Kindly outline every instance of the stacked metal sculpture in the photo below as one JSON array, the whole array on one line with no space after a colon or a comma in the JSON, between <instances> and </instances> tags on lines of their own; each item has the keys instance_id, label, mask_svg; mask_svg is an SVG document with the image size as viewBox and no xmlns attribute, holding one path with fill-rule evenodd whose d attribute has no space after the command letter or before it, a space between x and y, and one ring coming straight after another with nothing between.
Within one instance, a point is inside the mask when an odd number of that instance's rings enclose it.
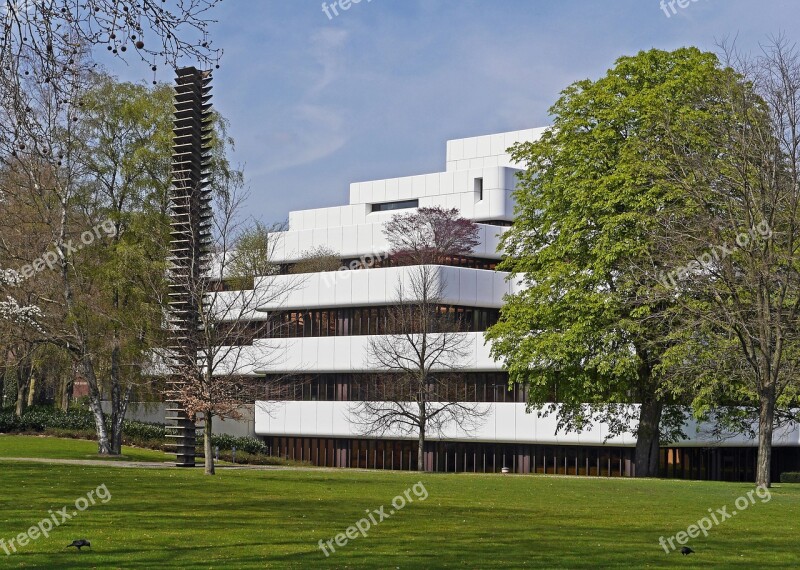
<instances>
[{"instance_id":1,"label":"stacked metal sculpture","mask_svg":"<svg viewBox=\"0 0 800 570\"><path fill-rule=\"evenodd\" d=\"M188 375L198 373L198 351L200 340L200 318L210 262L211 224L212 216L208 178L212 132L210 96L211 73L189 67L178 69L176 81L172 170L172 185L170 194L171 240L169 299L170 365L171 373L167 380L167 437L172 440L171 446L176 456L176 465L190 467L195 466L196 427L194 418L189 416L181 403L180 393Z\"/></svg>"}]
</instances>

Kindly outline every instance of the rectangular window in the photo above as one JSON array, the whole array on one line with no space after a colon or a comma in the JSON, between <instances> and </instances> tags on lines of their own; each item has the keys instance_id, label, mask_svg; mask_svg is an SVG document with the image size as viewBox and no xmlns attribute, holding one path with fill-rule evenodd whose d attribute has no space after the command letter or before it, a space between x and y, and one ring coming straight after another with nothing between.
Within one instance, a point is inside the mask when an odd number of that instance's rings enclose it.
<instances>
[{"instance_id":1,"label":"rectangular window","mask_svg":"<svg viewBox=\"0 0 800 570\"><path fill-rule=\"evenodd\" d=\"M474 190L478 201L483 200L483 178L474 178Z\"/></svg>"},{"instance_id":2,"label":"rectangular window","mask_svg":"<svg viewBox=\"0 0 800 570\"><path fill-rule=\"evenodd\" d=\"M397 210L401 209L416 208L419 204L418 198L413 200L409 200L392 202L372 204L372 212L379 212Z\"/></svg>"}]
</instances>

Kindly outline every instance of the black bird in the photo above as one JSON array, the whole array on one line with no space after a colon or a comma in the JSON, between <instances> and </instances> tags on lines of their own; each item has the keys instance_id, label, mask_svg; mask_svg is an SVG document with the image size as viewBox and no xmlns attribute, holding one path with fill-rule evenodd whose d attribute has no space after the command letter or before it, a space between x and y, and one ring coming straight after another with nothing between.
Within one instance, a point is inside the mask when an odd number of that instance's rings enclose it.
<instances>
[{"instance_id":1,"label":"black bird","mask_svg":"<svg viewBox=\"0 0 800 570\"><path fill-rule=\"evenodd\" d=\"M67 548L71 547L75 547L80 551L82 547L91 547L90 543L88 540L84 539L77 539L79 540L74 540L71 544L67 546Z\"/></svg>"},{"instance_id":2,"label":"black bird","mask_svg":"<svg viewBox=\"0 0 800 570\"><path fill-rule=\"evenodd\" d=\"M688 555L694 553L694 551L690 548L687 546L685 546L681 548L681 554L685 556L686 555Z\"/></svg>"}]
</instances>

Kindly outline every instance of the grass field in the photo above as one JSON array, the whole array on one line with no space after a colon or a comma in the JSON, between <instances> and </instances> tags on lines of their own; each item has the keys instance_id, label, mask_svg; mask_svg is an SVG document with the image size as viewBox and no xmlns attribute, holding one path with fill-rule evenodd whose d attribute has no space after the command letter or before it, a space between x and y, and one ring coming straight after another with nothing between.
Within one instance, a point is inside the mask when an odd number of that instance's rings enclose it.
<instances>
[{"instance_id":1,"label":"grass field","mask_svg":"<svg viewBox=\"0 0 800 570\"><path fill-rule=\"evenodd\" d=\"M0 539L8 540L65 506L73 512L76 499L104 484L111 496L106 503L99 501L52 531L49 538L41 537L7 557L0 548L0 567L45 568L487 568L796 568L800 559L797 537L800 524L800 486L780 485L773 488L768 503L754 496L755 503L689 543L697 553L685 558L676 552L666 555L657 539L674 535L715 509L737 510L733 502L754 488L749 484L530 476L426 474L345 470L221 470L216 477L205 477L200 470L154 469L123 469L113 466L45 465L2 461L0 467ZM394 498L421 481L427 494L408 492L414 501L354 539L326 559L317 541L330 539L383 506L388 515ZM63 547L77 537L91 540L92 551L77 552ZM35 441L26 455L59 454ZM20 452L6 453L7 438L0 438L0 455L19 456Z\"/></svg>"},{"instance_id":2,"label":"grass field","mask_svg":"<svg viewBox=\"0 0 800 570\"><path fill-rule=\"evenodd\" d=\"M0 435L0 458L17 457L31 457L53 459L104 459L110 461L165 462L169 459L168 455L160 451L124 446L122 455L113 457L97 455L97 443L92 441L73 439L64 439L48 437L28 436Z\"/></svg>"}]
</instances>

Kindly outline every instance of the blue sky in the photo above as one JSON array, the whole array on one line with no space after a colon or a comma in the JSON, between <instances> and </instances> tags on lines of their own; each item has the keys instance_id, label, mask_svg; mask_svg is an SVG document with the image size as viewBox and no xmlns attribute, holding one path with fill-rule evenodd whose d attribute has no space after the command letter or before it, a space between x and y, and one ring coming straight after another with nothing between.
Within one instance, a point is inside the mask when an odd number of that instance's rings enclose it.
<instances>
[{"instance_id":1,"label":"blue sky","mask_svg":"<svg viewBox=\"0 0 800 570\"><path fill-rule=\"evenodd\" d=\"M237 147L233 159L244 166L249 193L246 214L267 222L283 220L291 210L346 204L349 183L444 170L446 139L549 125L548 110L563 88L578 79L601 77L617 57L652 48L671 49L691 44L714 52L716 40L734 36L742 50L753 51L770 36L784 31L793 42L799 38L800 4L797 0L696 0L667 17L658 0L363 0L329 20L318 0L224 0L213 16L219 21L211 27L215 45L226 50L219 70L214 73L214 105L230 121ZM139 71L134 65L119 75L128 80Z\"/></svg>"}]
</instances>

